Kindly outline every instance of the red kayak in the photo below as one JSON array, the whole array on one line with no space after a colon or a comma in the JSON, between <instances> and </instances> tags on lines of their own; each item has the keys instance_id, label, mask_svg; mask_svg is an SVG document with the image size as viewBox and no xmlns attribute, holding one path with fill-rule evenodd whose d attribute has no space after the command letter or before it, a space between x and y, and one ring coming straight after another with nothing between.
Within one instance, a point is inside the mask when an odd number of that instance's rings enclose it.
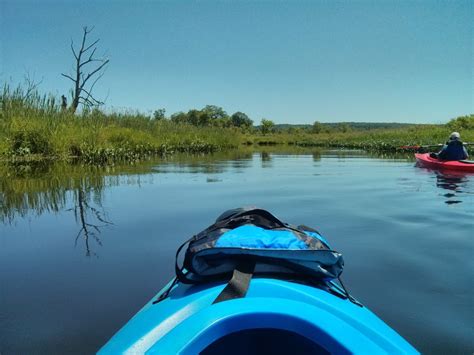
<instances>
[{"instance_id":1,"label":"red kayak","mask_svg":"<svg viewBox=\"0 0 474 355\"><path fill-rule=\"evenodd\" d=\"M426 153L422 154L415 154L415 156L418 166L429 168L452 170L471 172L474 172L474 161L463 160L461 161L445 161L430 157L430 153Z\"/></svg>"}]
</instances>

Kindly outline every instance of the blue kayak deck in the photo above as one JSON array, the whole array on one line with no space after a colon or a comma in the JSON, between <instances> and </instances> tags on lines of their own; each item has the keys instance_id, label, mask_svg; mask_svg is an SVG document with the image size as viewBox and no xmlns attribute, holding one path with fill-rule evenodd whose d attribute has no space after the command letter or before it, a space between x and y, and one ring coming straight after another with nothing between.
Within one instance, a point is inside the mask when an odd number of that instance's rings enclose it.
<instances>
[{"instance_id":1,"label":"blue kayak deck","mask_svg":"<svg viewBox=\"0 0 474 355\"><path fill-rule=\"evenodd\" d=\"M221 339L231 334L254 329L275 330L276 334L281 331L299 335L317 344L330 353L345 353L372 354L383 353L400 354L404 353L413 354L419 353L397 333L366 308L357 305L348 300L334 295L324 290L303 284L268 278L253 278L246 297L213 304L212 303L225 286L225 282L193 286L180 284L176 285L167 299L153 305L154 298L125 325L98 353L103 354L130 353L165 354L197 354L208 348Z\"/></svg>"}]
</instances>

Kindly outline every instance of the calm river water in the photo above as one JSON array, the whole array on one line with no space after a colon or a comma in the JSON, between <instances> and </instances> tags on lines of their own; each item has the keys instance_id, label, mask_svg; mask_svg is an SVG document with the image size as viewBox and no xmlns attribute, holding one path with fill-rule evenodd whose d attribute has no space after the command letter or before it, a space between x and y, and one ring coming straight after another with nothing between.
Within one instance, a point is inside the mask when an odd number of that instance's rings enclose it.
<instances>
[{"instance_id":1,"label":"calm river water","mask_svg":"<svg viewBox=\"0 0 474 355\"><path fill-rule=\"evenodd\" d=\"M411 159L374 157L362 152L301 150L296 152L237 152L215 156L193 157L178 156L167 160L150 161L132 166L97 168L55 164L4 164L0 169L0 349L1 355L24 353L89 353L97 350L173 276L174 251L185 239L209 225L223 210L246 205L254 205L267 209L285 221L316 227L345 258L344 280L351 293L424 353L454 354L474 352L474 175L448 175L415 167Z\"/></svg>"}]
</instances>

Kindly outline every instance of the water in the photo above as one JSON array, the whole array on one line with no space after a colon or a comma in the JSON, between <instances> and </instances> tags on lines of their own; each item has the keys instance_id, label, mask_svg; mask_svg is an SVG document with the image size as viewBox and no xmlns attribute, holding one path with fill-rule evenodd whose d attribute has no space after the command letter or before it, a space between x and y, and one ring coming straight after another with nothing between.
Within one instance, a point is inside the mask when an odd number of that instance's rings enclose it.
<instances>
[{"instance_id":1,"label":"water","mask_svg":"<svg viewBox=\"0 0 474 355\"><path fill-rule=\"evenodd\" d=\"M293 152L236 152L225 155L197 157L179 157L105 169L58 164L7 164L0 169L0 353L87 353L96 351L173 276L174 252L181 242L209 225L223 210L245 205L255 205L269 210L285 221L312 226L320 230L345 257L344 280L351 293L424 353L471 353L474 349L473 324L474 176L460 173L448 175L415 167L410 159L372 157L362 152L302 151Z\"/></svg>"}]
</instances>

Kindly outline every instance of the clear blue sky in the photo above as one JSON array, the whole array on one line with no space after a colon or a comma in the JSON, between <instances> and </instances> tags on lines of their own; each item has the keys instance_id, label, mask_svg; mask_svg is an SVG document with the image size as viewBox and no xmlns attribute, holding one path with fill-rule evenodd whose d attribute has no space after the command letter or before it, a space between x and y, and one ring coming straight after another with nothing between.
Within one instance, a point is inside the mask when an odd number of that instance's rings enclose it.
<instances>
[{"instance_id":1,"label":"clear blue sky","mask_svg":"<svg viewBox=\"0 0 474 355\"><path fill-rule=\"evenodd\" d=\"M68 93L71 83L59 74L72 70L72 56L69 46L71 37L79 42L82 25L95 25L91 38L101 38L99 52L106 52L111 60L106 74L96 86L97 97L107 97L107 107L137 109L145 112L164 107L168 114L212 104L221 106L229 113L241 110L258 122L263 116L279 123L299 123L349 121L444 122L453 117L473 112L473 1L467 1L249 1L177 1L155 2L129 1L46 1L0 0L0 81L18 83L26 73L43 80L40 90L58 95Z\"/></svg>"}]
</instances>

